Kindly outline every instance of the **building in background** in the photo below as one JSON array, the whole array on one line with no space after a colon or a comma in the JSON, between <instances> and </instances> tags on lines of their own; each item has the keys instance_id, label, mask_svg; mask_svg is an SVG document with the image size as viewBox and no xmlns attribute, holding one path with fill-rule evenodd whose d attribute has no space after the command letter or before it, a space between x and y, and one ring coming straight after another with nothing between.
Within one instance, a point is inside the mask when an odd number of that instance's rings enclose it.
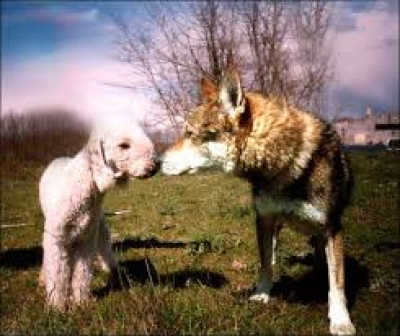
<instances>
[{"instance_id":1,"label":"building in background","mask_svg":"<svg viewBox=\"0 0 400 336\"><path fill-rule=\"evenodd\" d=\"M343 117L334 119L332 123L337 131L340 135L344 144L347 145L371 145L382 144L387 145L390 140L395 139L400 139L400 118L399 113L375 113L371 107L367 107L366 110L365 116L361 118L357 118Z\"/></svg>"}]
</instances>

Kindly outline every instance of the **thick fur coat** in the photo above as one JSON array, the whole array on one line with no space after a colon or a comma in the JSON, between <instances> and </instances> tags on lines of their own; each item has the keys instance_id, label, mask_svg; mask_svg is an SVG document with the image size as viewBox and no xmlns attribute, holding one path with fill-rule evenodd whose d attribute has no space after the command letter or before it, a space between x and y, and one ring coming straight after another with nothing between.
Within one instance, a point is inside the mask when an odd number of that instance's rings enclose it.
<instances>
[{"instance_id":1,"label":"thick fur coat","mask_svg":"<svg viewBox=\"0 0 400 336\"><path fill-rule=\"evenodd\" d=\"M341 149L340 138L330 125L316 116L286 103L282 98L267 98L257 93L244 93L238 72L232 68L224 77L219 87L207 80L202 80L201 89L203 102L189 117L184 128L183 139L166 151L162 159L161 170L168 175L174 175L217 167L249 181L252 185L253 203L256 214L257 235L261 264L260 280L252 299L268 302L272 284L272 267L277 239L282 220L289 220L293 228L308 234L319 234L326 253L329 272L329 317L331 321L330 330L332 334L354 334L355 330L346 307L344 288L344 266L342 230L340 218L350 192L351 178L347 160Z\"/></svg>"},{"instance_id":2,"label":"thick fur coat","mask_svg":"<svg viewBox=\"0 0 400 336\"><path fill-rule=\"evenodd\" d=\"M154 150L151 142L139 127L120 123L98 128L93 132L86 146L74 158L58 158L51 163L42 175L39 186L40 203L45 219L43 238L43 263L39 282L45 287L48 305L63 311L70 304L75 304L87 301L90 296L90 284L92 276L92 262L95 257L99 258L101 264L104 269L110 271L115 271L118 264L111 249L111 240L109 231L104 219L102 203L105 192L116 184L126 183L129 177L147 177L154 168Z\"/></svg>"}]
</instances>

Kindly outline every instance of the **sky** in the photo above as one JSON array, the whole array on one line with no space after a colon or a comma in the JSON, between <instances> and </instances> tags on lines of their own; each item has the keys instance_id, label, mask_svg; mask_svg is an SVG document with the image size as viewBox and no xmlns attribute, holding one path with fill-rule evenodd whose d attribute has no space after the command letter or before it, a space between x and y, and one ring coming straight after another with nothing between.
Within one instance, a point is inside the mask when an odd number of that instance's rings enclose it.
<instances>
[{"instance_id":1,"label":"sky","mask_svg":"<svg viewBox=\"0 0 400 336\"><path fill-rule=\"evenodd\" d=\"M65 107L90 118L103 114L131 114L142 120L156 109L145 92L128 90L111 84L135 85L135 81L129 70L117 60L115 44L116 30L110 19L110 14L128 14L140 19L143 4L139 2L105 2L49 1L43 2L1 1L1 110L3 114L11 110L22 111L45 107ZM335 110L340 110L341 116L362 116L367 105L378 111L399 111L399 74L398 57L399 13L397 1L345 1L333 3L337 14L333 32L333 56L337 71L332 87Z\"/></svg>"}]
</instances>

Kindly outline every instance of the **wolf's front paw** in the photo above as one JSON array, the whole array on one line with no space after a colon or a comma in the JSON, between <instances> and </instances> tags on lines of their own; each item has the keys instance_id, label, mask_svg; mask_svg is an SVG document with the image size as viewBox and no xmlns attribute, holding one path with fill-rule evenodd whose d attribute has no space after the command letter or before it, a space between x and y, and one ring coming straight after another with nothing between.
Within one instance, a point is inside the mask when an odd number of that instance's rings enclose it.
<instances>
[{"instance_id":1,"label":"wolf's front paw","mask_svg":"<svg viewBox=\"0 0 400 336\"><path fill-rule=\"evenodd\" d=\"M264 279L261 279L261 280L255 289L253 294L250 296L250 300L259 301L265 304L267 304L270 298L270 290L272 286L273 285L269 283L271 282Z\"/></svg>"},{"instance_id":2,"label":"wolf's front paw","mask_svg":"<svg viewBox=\"0 0 400 336\"><path fill-rule=\"evenodd\" d=\"M255 301L259 301L265 304L267 304L270 298L270 295L266 293L256 293L250 296L250 300Z\"/></svg>"}]
</instances>

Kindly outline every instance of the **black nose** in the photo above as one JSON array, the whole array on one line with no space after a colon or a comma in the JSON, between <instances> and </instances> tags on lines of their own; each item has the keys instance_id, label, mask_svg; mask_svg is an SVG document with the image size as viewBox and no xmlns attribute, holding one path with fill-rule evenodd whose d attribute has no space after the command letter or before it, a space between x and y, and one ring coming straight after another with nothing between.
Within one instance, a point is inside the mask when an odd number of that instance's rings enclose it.
<instances>
[{"instance_id":1,"label":"black nose","mask_svg":"<svg viewBox=\"0 0 400 336\"><path fill-rule=\"evenodd\" d=\"M151 177L153 176L157 173L161 166L161 161L159 157L158 157L154 159L153 164L148 171L146 175L146 177Z\"/></svg>"},{"instance_id":2,"label":"black nose","mask_svg":"<svg viewBox=\"0 0 400 336\"><path fill-rule=\"evenodd\" d=\"M158 169L157 165L155 164L152 165L152 166L148 168L146 172L142 175L136 178L142 179L145 179L153 176L157 173Z\"/></svg>"},{"instance_id":3,"label":"black nose","mask_svg":"<svg viewBox=\"0 0 400 336\"><path fill-rule=\"evenodd\" d=\"M154 164L152 170L150 172L150 176L154 176L157 173L161 166L161 160L157 159L154 162Z\"/></svg>"}]
</instances>

